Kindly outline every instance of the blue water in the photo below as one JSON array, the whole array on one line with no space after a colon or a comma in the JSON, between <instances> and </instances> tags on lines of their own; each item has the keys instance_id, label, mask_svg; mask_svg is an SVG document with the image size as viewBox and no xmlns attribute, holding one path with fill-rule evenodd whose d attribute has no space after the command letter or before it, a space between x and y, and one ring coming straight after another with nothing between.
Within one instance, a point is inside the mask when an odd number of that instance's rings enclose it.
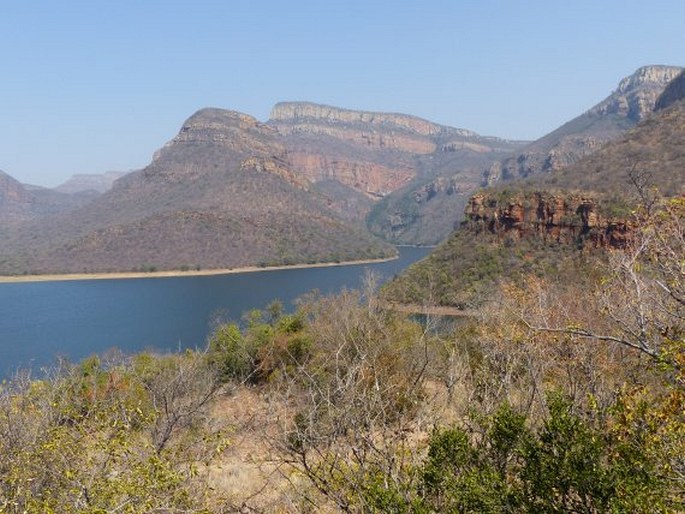
<instances>
[{"instance_id":1,"label":"blue water","mask_svg":"<svg viewBox=\"0 0 685 514\"><path fill-rule=\"evenodd\" d=\"M289 311L295 299L316 288L323 294L335 293L345 288L360 288L368 269L378 275L380 280L386 280L428 253L428 249L401 247L398 260L375 264L284 270L209 276L104 280L66 281L0 284L0 376L6 376L19 368L39 369L54 362L58 356L77 361L89 355L117 348L127 353L148 349L164 351L190 347L204 347L213 324L217 319L238 321L246 311L264 308L274 299L279 299Z\"/></svg>"}]
</instances>

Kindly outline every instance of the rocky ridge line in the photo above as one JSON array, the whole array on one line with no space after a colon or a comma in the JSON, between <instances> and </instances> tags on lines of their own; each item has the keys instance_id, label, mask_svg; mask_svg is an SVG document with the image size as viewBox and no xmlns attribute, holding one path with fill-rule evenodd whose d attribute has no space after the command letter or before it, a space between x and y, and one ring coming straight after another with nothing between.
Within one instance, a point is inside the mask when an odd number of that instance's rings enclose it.
<instances>
[{"instance_id":1,"label":"rocky ridge line","mask_svg":"<svg viewBox=\"0 0 685 514\"><path fill-rule=\"evenodd\" d=\"M615 139L651 114L659 97L670 82L684 70L680 67L656 65L640 67L636 72L620 81L616 90L604 100L581 115L527 146L523 151L491 166L484 174L484 184L492 185L500 181L526 177L535 174L562 169L578 161L583 157L593 153L607 142Z\"/></svg>"}]
</instances>

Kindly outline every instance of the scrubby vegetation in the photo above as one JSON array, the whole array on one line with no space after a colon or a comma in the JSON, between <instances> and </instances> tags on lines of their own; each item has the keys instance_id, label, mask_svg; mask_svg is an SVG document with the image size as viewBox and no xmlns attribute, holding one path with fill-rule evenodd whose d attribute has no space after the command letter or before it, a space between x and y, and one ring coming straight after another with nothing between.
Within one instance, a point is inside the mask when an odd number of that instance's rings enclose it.
<instances>
[{"instance_id":1,"label":"scrubby vegetation","mask_svg":"<svg viewBox=\"0 0 685 514\"><path fill-rule=\"evenodd\" d=\"M635 513L678 512L685 510L685 232L685 199L676 199L640 212L639 228L628 249L612 251L595 273L580 280L567 280L565 275L522 270L523 280L499 280L476 311L445 328L429 316L417 320L387 308L371 283L362 292L348 291L333 297L303 297L296 312L286 314L278 304L217 327L204 350L164 356L150 355L92 357L76 365L64 364L39 379L21 374L1 386L0 400L0 511L11 513L207 512L530 512Z\"/></svg>"}]
</instances>

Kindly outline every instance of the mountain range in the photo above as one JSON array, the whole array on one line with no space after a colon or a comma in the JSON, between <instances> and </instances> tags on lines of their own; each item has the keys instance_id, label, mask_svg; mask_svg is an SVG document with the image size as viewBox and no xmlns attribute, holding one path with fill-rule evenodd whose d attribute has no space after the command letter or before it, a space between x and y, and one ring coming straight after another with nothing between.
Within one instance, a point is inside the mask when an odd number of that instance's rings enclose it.
<instances>
[{"instance_id":1,"label":"mountain range","mask_svg":"<svg viewBox=\"0 0 685 514\"><path fill-rule=\"evenodd\" d=\"M288 264L384 257L394 254L389 243L434 244L445 238L462 220L470 198L481 186L532 177L564 183L564 177L556 172L572 164L591 167L593 161L578 161L642 122L643 128L660 96L663 111L671 113L682 88L682 68L649 65L623 80L611 95L590 110L535 142L511 141L437 124L410 115L358 111L304 102L285 102L275 105L265 124L246 114L215 108L201 109L184 122L177 136L156 152L149 166L136 172L77 176L55 189L26 186L0 171L0 274L49 273L155 269L223 268L247 265ZM639 151L641 167L655 165L644 149ZM656 145L661 134L645 141L646 148ZM586 168L573 176L597 176ZM677 172L668 188L678 190ZM596 157L599 166L607 157Z\"/></svg>"}]
</instances>

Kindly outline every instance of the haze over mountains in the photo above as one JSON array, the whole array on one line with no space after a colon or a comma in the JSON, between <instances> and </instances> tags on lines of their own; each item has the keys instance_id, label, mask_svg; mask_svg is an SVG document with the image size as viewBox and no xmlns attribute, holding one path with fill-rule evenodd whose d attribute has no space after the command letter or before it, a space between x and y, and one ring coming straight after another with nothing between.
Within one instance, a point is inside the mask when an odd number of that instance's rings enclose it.
<instances>
[{"instance_id":1,"label":"haze over mountains","mask_svg":"<svg viewBox=\"0 0 685 514\"><path fill-rule=\"evenodd\" d=\"M109 190L112 186L115 180L124 176L127 172L111 171L100 174L77 174L72 176L65 182L54 188L57 191L70 194L91 191L102 194Z\"/></svg>"},{"instance_id":2,"label":"haze over mountains","mask_svg":"<svg viewBox=\"0 0 685 514\"><path fill-rule=\"evenodd\" d=\"M148 167L124 176L118 173L77 176L54 190L23 185L0 171L0 233L5 241L0 251L0 273L90 272L140 269L219 268L240 266L331 261L389 256L393 250L386 243L434 244L445 238L461 220L469 198L481 185L542 174L562 181L554 172L597 150L647 117L667 85L682 72L682 67L646 66L621 81L616 91L589 111L533 143L503 140L401 114L364 112L302 102L277 103L265 124L241 113L219 109L201 109L184 123L178 135L157 152ZM676 103L683 80L680 74L660 100L666 106ZM646 146L656 148L669 135L647 136ZM680 178L675 172L669 190L677 189ZM586 170L575 176L596 176ZM671 111L676 126L681 120Z\"/></svg>"}]
</instances>

